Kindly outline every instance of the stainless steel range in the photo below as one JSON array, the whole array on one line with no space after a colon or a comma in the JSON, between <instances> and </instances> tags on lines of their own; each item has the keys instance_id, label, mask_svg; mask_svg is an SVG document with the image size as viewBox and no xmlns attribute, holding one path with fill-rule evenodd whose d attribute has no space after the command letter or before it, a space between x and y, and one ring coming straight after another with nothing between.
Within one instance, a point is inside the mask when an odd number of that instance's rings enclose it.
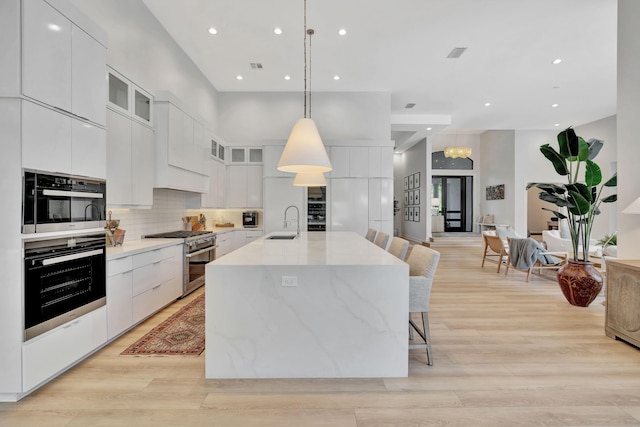
<instances>
[{"instance_id":1,"label":"stainless steel range","mask_svg":"<svg viewBox=\"0 0 640 427\"><path fill-rule=\"evenodd\" d=\"M184 243L183 250L184 259L183 270L183 297L197 289L205 283L205 265L215 259L216 241L216 235L210 231L172 231L172 232L152 234L143 236L143 238L172 238L183 239Z\"/></svg>"}]
</instances>

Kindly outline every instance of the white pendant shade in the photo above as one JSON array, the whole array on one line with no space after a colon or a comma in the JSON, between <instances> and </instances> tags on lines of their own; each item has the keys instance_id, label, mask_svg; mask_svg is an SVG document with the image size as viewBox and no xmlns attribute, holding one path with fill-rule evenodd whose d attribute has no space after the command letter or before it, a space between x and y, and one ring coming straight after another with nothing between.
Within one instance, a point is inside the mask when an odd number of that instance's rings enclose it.
<instances>
[{"instance_id":1,"label":"white pendant shade","mask_svg":"<svg viewBox=\"0 0 640 427\"><path fill-rule=\"evenodd\" d=\"M628 214L640 214L640 197L624 209L621 213Z\"/></svg>"},{"instance_id":2,"label":"white pendant shade","mask_svg":"<svg viewBox=\"0 0 640 427\"><path fill-rule=\"evenodd\" d=\"M297 121L291 132L279 162L277 169L284 172L297 173L310 173L308 172L320 173L327 172L332 170L331 164L314 121L308 118L302 118Z\"/></svg>"},{"instance_id":3,"label":"white pendant shade","mask_svg":"<svg viewBox=\"0 0 640 427\"><path fill-rule=\"evenodd\" d=\"M296 174L293 185L296 186L317 187L326 186L326 180L324 174L321 172L300 172Z\"/></svg>"}]
</instances>

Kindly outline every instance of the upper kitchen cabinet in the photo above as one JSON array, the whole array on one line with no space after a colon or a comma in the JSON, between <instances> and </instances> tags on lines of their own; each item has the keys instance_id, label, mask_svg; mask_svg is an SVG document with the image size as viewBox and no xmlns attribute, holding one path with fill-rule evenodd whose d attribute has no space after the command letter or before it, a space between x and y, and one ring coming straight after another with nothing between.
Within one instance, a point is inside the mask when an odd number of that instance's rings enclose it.
<instances>
[{"instance_id":1,"label":"upper kitchen cabinet","mask_svg":"<svg viewBox=\"0 0 640 427\"><path fill-rule=\"evenodd\" d=\"M22 79L21 90L24 95L88 121L104 126L106 122L104 95L106 91L106 82L104 78L106 59L106 34L76 9L66 3L58 1L31 0L22 2L23 11L22 20Z\"/></svg>"},{"instance_id":2,"label":"upper kitchen cabinet","mask_svg":"<svg viewBox=\"0 0 640 427\"><path fill-rule=\"evenodd\" d=\"M109 206L119 206L129 208L151 208L153 201L154 172L155 160L154 131L151 125L150 112L152 96L118 72L110 68L108 73L109 87L109 101L107 105L107 175L108 183L107 202ZM136 107L136 94L142 94L145 99L137 101L143 105Z\"/></svg>"},{"instance_id":3,"label":"upper kitchen cabinet","mask_svg":"<svg viewBox=\"0 0 640 427\"><path fill-rule=\"evenodd\" d=\"M153 115L152 111L153 105L153 98L151 94L147 92L119 73L109 67L108 72L108 106L116 111L129 116L133 119L150 126L153 126Z\"/></svg>"},{"instance_id":4,"label":"upper kitchen cabinet","mask_svg":"<svg viewBox=\"0 0 640 427\"><path fill-rule=\"evenodd\" d=\"M196 208L226 208L225 192L226 176L226 167L224 161L224 151L226 143L220 138L214 135L210 139L210 175L209 192L201 194L200 201L200 205ZM221 152L222 158L219 157Z\"/></svg>"},{"instance_id":5,"label":"upper kitchen cabinet","mask_svg":"<svg viewBox=\"0 0 640 427\"><path fill-rule=\"evenodd\" d=\"M228 180L226 202L227 208L262 208L263 204L263 167L260 165L229 165L227 178Z\"/></svg>"},{"instance_id":6,"label":"upper kitchen cabinet","mask_svg":"<svg viewBox=\"0 0 640 427\"><path fill-rule=\"evenodd\" d=\"M265 145L263 148L263 160L264 176L265 178L274 177L294 177L294 174L286 172L279 171L277 168L278 163L284 149L284 145Z\"/></svg>"},{"instance_id":7,"label":"upper kitchen cabinet","mask_svg":"<svg viewBox=\"0 0 640 427\"><path fill-rule=\"evenodd\" d=\"M176 98L168 92L157 92L154 99L156 134L156 163L155 186L161 188L166 188L203 193L209 192L209 177L211 173L210 164L210 154L211 146L209 125L206 121L191 112Z\"/></svg>"},{"instance_id":8,"label":"upper kitchen cabinet","mask_svg":"<svg viewBox=\"0 0 640 427\"><path fill-rule=\"evenodd\" d=\"M359 178L366 177L389 178L393 178L393 151L392 147L367 146L332 146L330 152L330 158L332 163L333 169L330 173L330 177L335 178Z\"/></svg>"},{"instance_id":9,"label":"upper kitchen cabinet","mask_svg":"<svg viewBox=\"0 0 640 427\"><path fill-rule=\"evenodd\" d=\"M263 147L229 147L228 149L230 152L230 156L228 164L263 164Z\"/></svg>"}]
</instances>

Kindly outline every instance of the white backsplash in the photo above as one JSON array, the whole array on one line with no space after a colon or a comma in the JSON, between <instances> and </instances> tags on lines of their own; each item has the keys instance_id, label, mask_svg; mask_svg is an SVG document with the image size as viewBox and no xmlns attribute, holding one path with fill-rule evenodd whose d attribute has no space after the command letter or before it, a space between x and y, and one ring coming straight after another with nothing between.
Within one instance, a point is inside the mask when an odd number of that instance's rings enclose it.
<instances>
[{"instance_id":1,"label":"white backsplash","mask_svg":"<svg viewBox=\"0 0 640 427\"><path fill-rule=\"evenodd\" d=\"M179 230L183 229L182 217L189 215L194 216L204 214L207 219L207 229L211 230L217 223L233 223L235 227L242 227L242 213L246 210L238 209L186 209L187 193L181 191L165 189L154 189L153 209L119 209L107 207L107 211L112 211L112 219L120 219L120 228L126 230L125 240L138 240L144 235ZM258 227L262 226L263 220L263 211L258 209Z\"/></svg>"}]
</instances>

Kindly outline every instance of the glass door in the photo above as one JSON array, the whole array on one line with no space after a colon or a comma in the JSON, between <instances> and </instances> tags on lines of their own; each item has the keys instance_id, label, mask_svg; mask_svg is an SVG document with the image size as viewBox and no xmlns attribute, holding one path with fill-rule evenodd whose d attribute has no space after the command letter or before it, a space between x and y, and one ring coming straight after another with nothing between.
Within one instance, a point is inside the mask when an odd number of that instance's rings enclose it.
<instances>
[{"instance_id":1,"label":"glass door","mask_svg":"<svg viewBox=\"0 0 640 427\"><path fill-rule=\"evenodd\" d=\"M433 200L438 199L440 214L444 216L444 232L471 232L473 224L473 205L472 200L473 180L473 176L433 176L432 185Z\"/></svg>"}]
</instances>

